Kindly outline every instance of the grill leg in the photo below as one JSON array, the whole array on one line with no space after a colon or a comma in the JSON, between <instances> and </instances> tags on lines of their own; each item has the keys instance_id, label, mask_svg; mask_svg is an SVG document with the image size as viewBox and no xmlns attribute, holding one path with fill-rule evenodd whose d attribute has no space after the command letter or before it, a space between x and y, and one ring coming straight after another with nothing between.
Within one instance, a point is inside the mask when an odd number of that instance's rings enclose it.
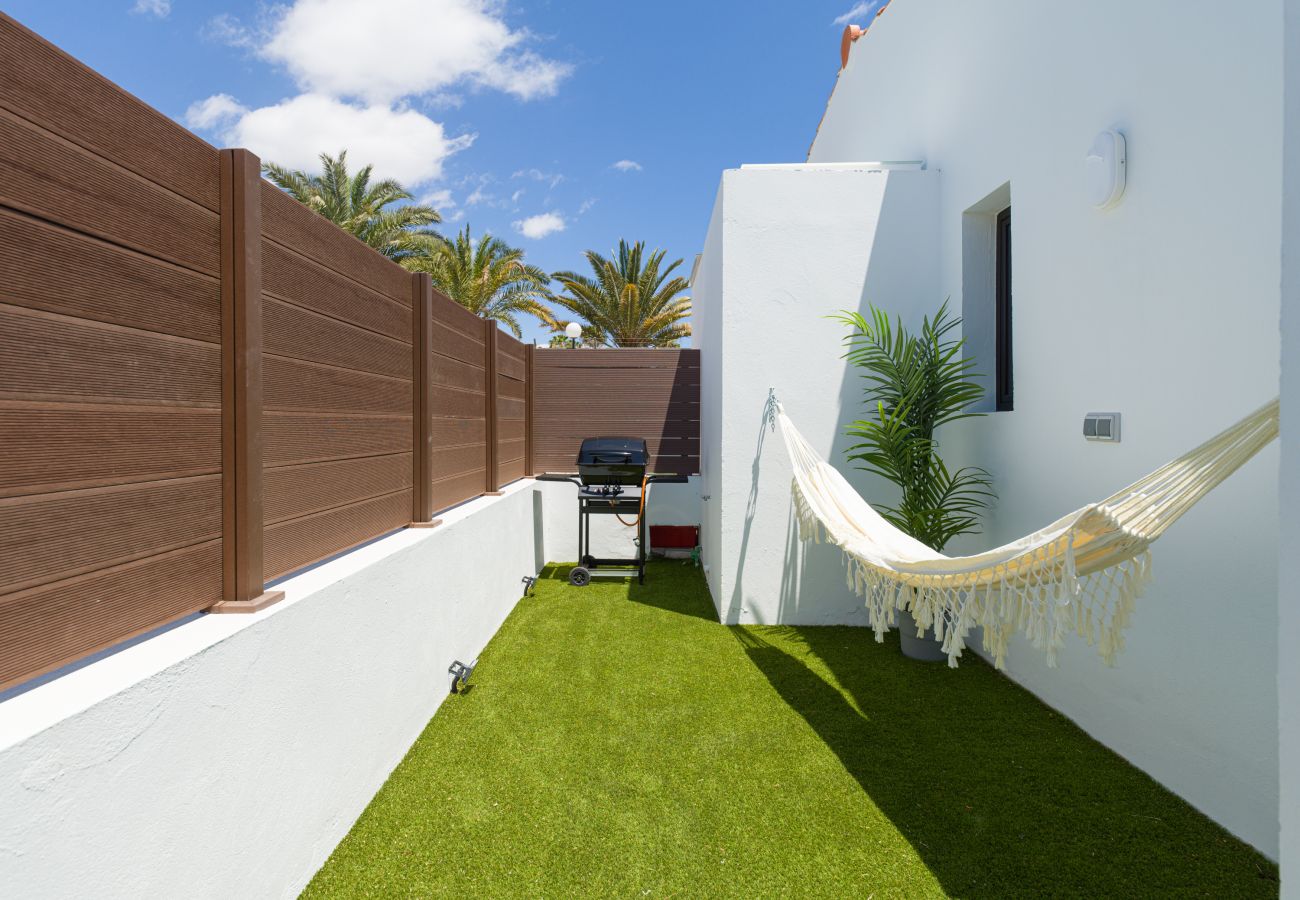
<instances>
[{"instance_id":1,"label":"grill leg","mask_svg":"<svg viewBox=\"0 0 1300 900\"><path fill-rule=\"evenodd\" d=\"M647 529L645 520L646 512L644 498L638 525L639 542L638 547L638 584L645 584L645 571L647 555ZM643 492L648 491L648 486L643 485Z\"/></svg>"},{"instance_id":2,"label":"grill leg","mask_svg":"<svg viewBox=\"0 0 1300 900\"><path fill-rule=\"evenodd\" d=\"M584 530L583 553L582 562L584 566L589 565L589 561L592 556L592 528L593 516L591 510L591 501L584 502L584 520L585 526ZM589 566L594 568L595 564L593 560Z\"/></svg>"}]
</instances>

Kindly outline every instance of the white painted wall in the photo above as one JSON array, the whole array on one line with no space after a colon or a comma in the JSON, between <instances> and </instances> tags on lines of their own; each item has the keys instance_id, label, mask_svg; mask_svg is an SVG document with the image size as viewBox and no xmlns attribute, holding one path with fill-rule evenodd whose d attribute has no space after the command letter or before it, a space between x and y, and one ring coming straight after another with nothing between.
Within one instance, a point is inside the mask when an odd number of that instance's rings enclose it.
<instances>
[{"instance_id":1,"label":"white painted wall","mask_svg":"<svg viewBox=\"0 0 1300 900\"><path fill-rule=\"evenodd\" d=\"M785 478L783 451L762 453L758 510L746 517L762 396L771 382L820 451L832 450L857 389L834 364L840 329L820 316L863 299L906 312L963 299L963 215L1008 183L1013 208L1016 410L972 422L942 437L956 462L982 464L996 473L1001 500L985 534L953 550L990 546L1024 534L1148 471L1274 396L1277 390L1282 61L1279 0L1265 0L1227 15L1213 2L1135 4L1118 0L1079 5L910 0L893 4L855 46L810 154L813 164L876 159L925 159L930 176L891 174L884 200L847 202L841 189L816 197L818 174L790 175L790 188L743 170L723 176L720 250L721 286L703 300L723 326L720 410L726 418L720 448L706 443L706 468L720 465L719 584L714 594L728 620L853 621L853 613L830 583L841 575L836 555L781 542L790 513L767 495L770 475ZM1155 549L1155 582L1138 607L1118 669L1106 669L1086 646L1068 647L1059 670L1050 670L1023 641L1011 648L1010 675L1218 821L1271 856L1278 852L1277 463L1275 446L1199 505ZM1102 214L1087 204L1082 159L1096 132L1114 126L1128 136L1130 186L1120 207ZM935 197L932 227L916 212L901 217L912 238L888 226L894 182L928 177ZM1121 410L1124 440L1118 445L1086 443L1080 435L1081 416L1091 410Z\"/></svg>"},{"instance_id":2,"label":"white painted wall","mask_svg":"<svg viewBox=\"0 0 1300 900\"><path fill-rule=\"evenodd\" d=\"M571 484L551 482L535 482L535 488L544 498L544 534L545 560L555 562L575 562L578 557L577 487ZM700 476L692 476L686 484L666 483L651 485L646 509L647 525L699 525L701 521ZM622 525L612 514L592 517L592 543L593 555L610 558L633 558L637 552L634 541L638 529Z\"/></svg>"},{"instance_id":3,"label":"white painted wall","mask_svg":"<svg viewBox=\"0 0 1300 900\"><path fill-rule=\"evenodd\" d=\"M721 466L722 426L725 416L722 392L724 339L722 296L722 232L725 195L721 184L717 193L703 250L691 287L693 306L693 340L701 349L701 559L712 595L721 615L722 610L718 598L722 597L721 570Z\"/></svg>"},{"instance_id":4,"label":"white painted wall","mask_svg":"<svg viewBox=\"0 0 1300 900\"><path fill-rule=\"evenodd\" d=\"M255 616L204 616L0 704L0 895L17 898L76 897L293 897L335 847L447 695L447 667L455 657L467 662L478 654L521 596L521 577L534 571L533 486L523 480L507 488L503 497L478 499L447 514L436 530L405 530L284 582L287 600Z\"/></svg>"},{"instance_id":5,"label":"white painted wall","mask_svg":"<svg viewBox=\"0 0 1300 900\"><path fill-rule=\"evenodd\" d=\"M1285 74L1282 244L1281 375L1282 422L1281 449L1279 590L1278 669L1281 779L1280 791L1282 896L1288 900L1300 899L1300 0L1287 0L1285 10Z\"/></svg>"},{"instance_id":6,"label":"white painted wall","mask_svg":"<svg viewBox=\"0 0 1300 900\"><path fill-rule=\"evenodd\" d=\"M844 327L827 317L841 310L863 310L871 299L881 304L938 302L936 222L937 178L931 171L802 166L725 171L693 298L702 333L705 494L705 546L712 592L722 620L729 623L865 624L865 612L859 599L847 589L837 550L798 542L790 505L790 469L779 436L764 424L765 402L772 387L817 450L839 460L847 443L841 424L857 416L861 393L841 358Z\"/></svg>"}]
</instances>

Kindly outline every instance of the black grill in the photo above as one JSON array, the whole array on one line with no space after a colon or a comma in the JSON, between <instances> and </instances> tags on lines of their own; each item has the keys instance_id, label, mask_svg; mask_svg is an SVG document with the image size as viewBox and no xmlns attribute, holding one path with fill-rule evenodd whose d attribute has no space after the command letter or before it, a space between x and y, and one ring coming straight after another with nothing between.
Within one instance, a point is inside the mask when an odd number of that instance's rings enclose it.
<instances>
[{"instance_id":1,"label":"black grill","mask_svg":"<svg viewBox=\"0 0 1300 900\"><path fill-rule=\"evenodd\" d=\"M645 440L625 437L600 437L583 439L576 463L579 474L546 473L537 476L538 481L562 481L578 485L578 564L569 571L570 584L583 587L596 577L623 577L634 574L644 584L647 548L646 501L649 485L660 482L687 483L687 477L679 475L647 475L649 457ZM616 515L623 524L636 529L636 556L632 558L598 558L591 554L591 532L590 517L594 515ZM624 487L645 485L644 490L624 493Z\"/></svg>"},{"instance_id":2,"label":"black grill","mask_svg":"<svg viewBox=\"0 0 1300 900\"><path fill-rule=\"evenodd\" d=\"M625 485L640 486L645 476L649 460L646 442L642 439L622 437L597 437L583 440L576 462L582 484L590 486Z\"/></svg>"}]
</instances>

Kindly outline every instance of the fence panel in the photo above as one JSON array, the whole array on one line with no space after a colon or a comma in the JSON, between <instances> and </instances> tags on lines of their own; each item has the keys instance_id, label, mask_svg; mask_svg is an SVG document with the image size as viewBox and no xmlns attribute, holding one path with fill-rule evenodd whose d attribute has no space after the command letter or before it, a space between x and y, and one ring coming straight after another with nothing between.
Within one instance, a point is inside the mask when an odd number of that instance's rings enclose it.
<instances>
[{"instance_id":1,"label":"fence panel","mask_svg":"<svg viewBox=\"0 0 1300 900\"><path fill-rule=\"evenodd\" d=\"M263 583L537 471L571 469L580 438L601 432L647 437L659 472L695 472L699 454L699 356L697 351L540 351L518 341L431 289L427 276L413 276L259 178L257 159L245 150L218 151L0 14L0 690L199 610L246 611L274 601Z\"/></svg>"},{"instance_id":2,"label":"fence panel","mask_svg":"<svg viewBox=\"0 0 1300 900\"><path fill-rule=\"evenodd\" d=\"M624 436L646 439L651 456L651 469L660 473L695 474L699 472L700 432L700 354L698 349L643 349L569 350L538 347L534 353L532 427L534 472L571 472L582 438L594 436Z\"/></svg>"},{"instance_id":3,"label":"fence panel","mask_svg":"<svg viewBox=\"0 0 1300 900\"><path fill-rule=\"evenodd\" d=\"M276 578L411 522L412 507L412 283L410 274L270 185L262 181L263 351L265 579Z\"/></svg>"},{"instance_id":4,"label":"fence panel","mask_svg":"<svg viewBox=\"0 0 1300 900\"><path fill-rule=\"evenodd\" d=\"M527 349L525 345L504 332L498 332L496 374L497 390L496 407L497 487L503 486L525 476L526 463Z\"/></svg>"},{"instance_id":5,"label":"fence panel","mask_svg":"<svg viewBox=\"0 0 1300 900\"><path fill-rule=\"evenodd\" d=\"M211 605L222 597L220 165L216 150L0 13L0 689Z\"/></svg>"},{"instance_id":6,"label":"fence panel","mask_svg":"<svg viewBox=\"0 0 1300 900\"><path fill-rule=\"evenodd\" d=\"M435 290L432 303L431 392L430 405L432 409L430 483L433 510L441 510L481 494L486 490L487 460L485 329L484 321Z\"/></svg>"}]
</instances>

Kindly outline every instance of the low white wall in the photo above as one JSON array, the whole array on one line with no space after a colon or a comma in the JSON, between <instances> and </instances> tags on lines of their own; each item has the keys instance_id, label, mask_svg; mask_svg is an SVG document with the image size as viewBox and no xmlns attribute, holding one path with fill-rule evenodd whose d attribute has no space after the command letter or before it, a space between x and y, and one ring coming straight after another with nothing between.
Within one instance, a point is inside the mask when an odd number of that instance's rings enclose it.
<instances>
[{"instance_id":1,"label":"low white wall","mask_svg":"<svg viewBox=\"0 0 1300 900\"><path fill-rule=\"evenodd\" d=\"M577 486L568 483L538 482L534 486L544 498L543 538L546 561L559 562L575 562L578 557L578 537ZM701 521L700 478L692 475L687 483L651 484L646 513L648 525L699 525ZM592 552L596 557L631 558L637 553L634 541L637 529L623 525L612 514L592 517Z\"/></svg>"},{"instance_id":2,"label":"low white wall","mask_svg":"<svg viewBox=\"0 0 1300 900\"><path fill-rule=\"evenodd\" d=\"M400 532L282 583L287 600L255 616L204 616L0 703L0 895L17 898L76 897L293 897L305 886L448 695L447 667L456 657L468 663L479 653L521 596L521 578L536 571L533 482L522 480L499 497L478 499L447 514L441 528Z\"/></svg>"}]
</instances>

